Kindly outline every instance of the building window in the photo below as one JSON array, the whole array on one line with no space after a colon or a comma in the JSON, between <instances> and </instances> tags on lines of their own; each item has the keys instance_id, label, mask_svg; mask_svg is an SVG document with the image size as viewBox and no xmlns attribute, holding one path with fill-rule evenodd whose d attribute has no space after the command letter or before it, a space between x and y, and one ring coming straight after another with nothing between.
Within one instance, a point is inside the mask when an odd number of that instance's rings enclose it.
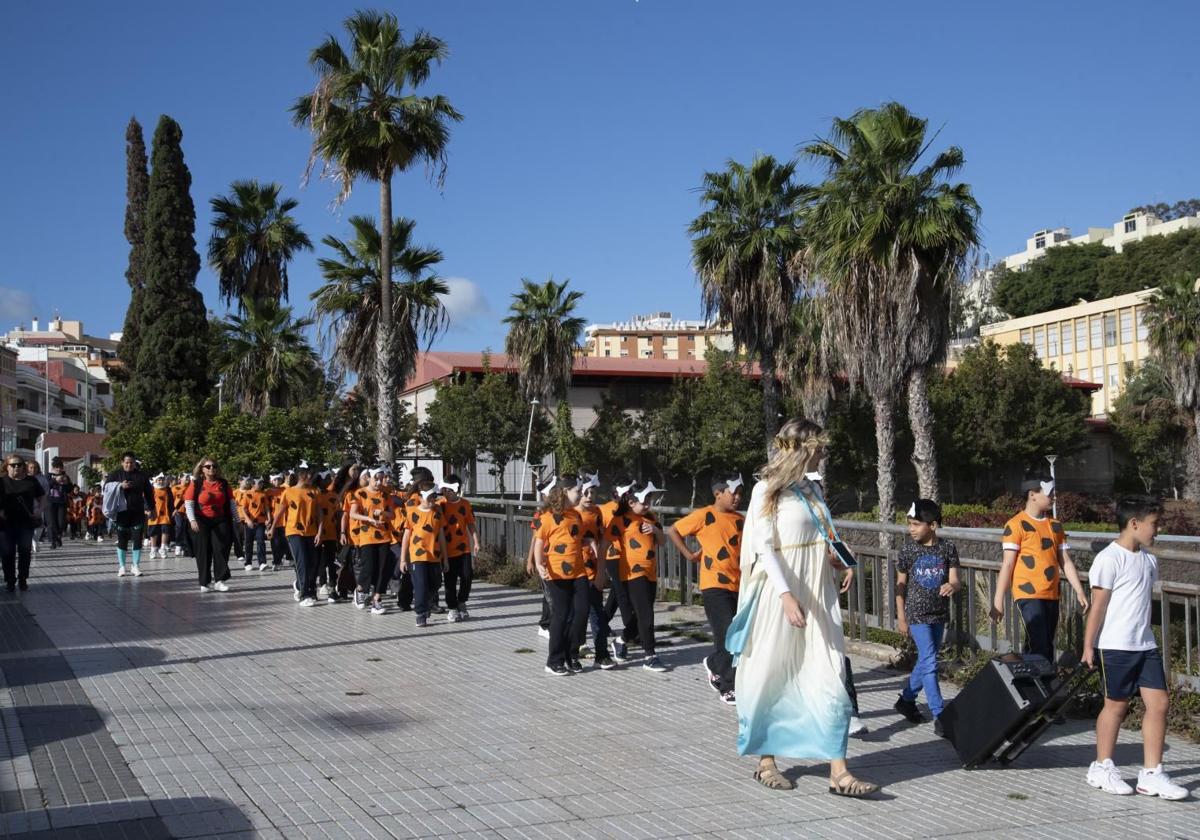
<instances>
[{"instance_id":1,"label":"building window","mask_svg":"<svg viewBox=\"0 0 1200 840\"><path fill-rule=\"evenodd\" d=\"M1103 348L1102 337L1102 333L1103 327L1102 320L1099 316L1091 318L1090 322L1091 328L1090 330L1091 334L1090 348L1093 350L1099 350Z\"/></svg>"},{"instance_id":2,"label":"building window","mask_svg":"<svg viewBox=\"0 0 1200 840\"><path fill-rule=\"evenodd\" d=\"M1091 373L1091 382L1098 384L1103 384L1104 371L1102 367L1093 367Z\"/></svg>"},{"instance_id":3,"label":"building window","mask_svg":"<svg viewBox=\"0 0 1200 840\"><path fill-rule=\"evenodd\" d=\"M1109 394L1110 399L1114 398L1116 392L1119 391L1120 386L1119 371L1119 366L1115 364L1109 364L1107 367L1107 380L1106 384Z\"/></svg>"},{"instance_id":4,"label":"building window","mask_svg":"<svg viewBox=\"0 0 1200 840\"><path fill-rule=\"evenodd\" d=\"M1087 348L1087 321L1084 317L1075 321L1075 343L1077 352L1084 352Z\"/></svg>"},{"instance_id":5,"label":"building window","mask_svg":"<svg viewBox=\"0 0 1200 840\"><path fill-rule=\"evenodd\" d=\"M1035 249L1044 249L1046 244L1046 240L1044 235L1035 238Z\"/></svg>"},{"instance_id":6,"label":"building window","mask_svg":"<svg viewBox=\"0 0 1200 840\"><path fill-rule=\"evenodd\" d=\"M1074 352L1074 327L1073 322L1065 322L1062 326L1062 354L1069 355Z\"/></svg>"},{"instance_id":7,"label":"building window","mask_svg":"<svg viewBox=\"0 0 1200 840\"><path fill-rule=\"evenodd\" d=\"M1131 233L1136 231L1136 226L1137 224L1136 219L1129 219L1124 221L1124 233Z\"/></svg>"},{"instance_id":8,"label":"building window","mask_svg":"<svg viewBox=\"0 0 1200 840\"><path fill-rule=\"evenodd\" d=\"M1024 344L1032 346L1033 345L1032 332L1029 328L1020 330L1019 341Z\"/></svg>"},{"instance_id":9,"label":"building window","mask_svg":"<svg viewBox=\"0 0 1200 840\"><path fill-rule=\"evenodd\" d=\"M1112 347L1116 346L1117 340L1117 322L1116 313L1111 314L1105 314L1103 318L1105 345L1107 347Z\"/></svg>"},{"instance_id":10,"label":"building window","mask_svg":"<svg viewBox=\"0 0 1200 840\"><path fill-rule=\"evenodd\" d=\"M1145 322L1145 306L1136 308L1135 312L1137 341L1147 341L1148 333L1148 329Z\"/></svg>"},{"instance_id":11,"label":"building window","mask_svg":"<svg viewBox=\"0 0 1200 840\"><path fill-rule=\"evenodd\" d=\"M1047 355L1052 358L1059 356L1059 324L1052 324L1047 327Z\"/></svg>"},{"instance_id":12,"label":"building window","mask_svg":"<svg viewBox=\"0 0 1200 840\"><path fill-rule=\"evenodd\" d=\"M1120 344L1131 344L1133 340L1133 311L1129 309L1125 309L1120 312Z\"/></svg>"},{"instance_id":13,"label":"building window","mask_svg":"<svg viewBox=\"0 0 1200 840\"><path fill-rule=\"evenodd\" d=\"M607 357L611 357L611 350L606 349L603 354Z\"/></svg>"},{"instance_id":14,"label":"building window","mask_svg":"<svg viewBox=\"0 0 1200 840\"><path fill-rule=\"evenodd\" d=\"M1039 358L1044 358L1046 354L1045 343L1045 331L1043 327L1035 327L1033 331L1033 345Z\"/></svg>"}]
</instances>

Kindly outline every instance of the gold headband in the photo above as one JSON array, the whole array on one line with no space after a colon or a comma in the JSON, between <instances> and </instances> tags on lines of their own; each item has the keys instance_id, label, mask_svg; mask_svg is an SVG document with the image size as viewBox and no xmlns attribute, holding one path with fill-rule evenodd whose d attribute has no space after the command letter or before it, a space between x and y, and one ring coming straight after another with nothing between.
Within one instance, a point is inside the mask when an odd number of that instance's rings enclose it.
<instances>
[{"instance_id":1,"label":"gold headband","mask_svg":"<svg viewBox=\"0 0 1200 840\"><path fill-rule=\"evenodd\" d=\"M777 449L784 451L802 450L809 453L813 452L819 447L827 447L829 444L829 436L826 434L821 434L816 436L810 437L802 441L788 438L776 437L773 442Z\"/></svg>"}]
</instances>

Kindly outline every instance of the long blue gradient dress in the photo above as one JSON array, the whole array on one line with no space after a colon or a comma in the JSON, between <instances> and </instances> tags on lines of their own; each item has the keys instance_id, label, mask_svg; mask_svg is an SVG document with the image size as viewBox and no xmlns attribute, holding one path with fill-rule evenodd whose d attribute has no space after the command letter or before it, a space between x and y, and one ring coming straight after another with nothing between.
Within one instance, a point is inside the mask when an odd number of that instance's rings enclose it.
<instances>
[{"instance_id":1,"label":"long blue gradient dress","mask_svg":"<svg viewBox=\"0 0 1200 840\"><path fill-rule=\"evenodd\" d=\"M806 504L792 491L782 493L774 518L764 512L766 482L754 486L745 522L741 552L742 579L738 612L727 636L727 645L737 664L738 753L742 755L771 755L802 759L845 758L852 704L843 684L844 638L837 590L827 556L827 547ZM807 627L795 628L786 620L779 594L766 576L764 556L773 550L778 555L785 580L807 616ZM805 482L800 489L809 494L819 492Z\"/></svg>"}]
</instances>

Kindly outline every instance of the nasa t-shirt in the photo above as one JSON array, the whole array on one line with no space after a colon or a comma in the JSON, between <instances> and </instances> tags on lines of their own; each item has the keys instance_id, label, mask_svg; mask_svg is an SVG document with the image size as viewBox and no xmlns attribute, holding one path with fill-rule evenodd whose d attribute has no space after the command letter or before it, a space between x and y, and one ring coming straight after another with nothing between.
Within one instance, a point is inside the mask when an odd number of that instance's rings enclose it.
<instances>
[{"instance_id":1,"label":"nasa t-shirt","mask_svg":"<svg viewBox=\"0 0 1200 840\"><path fill-rule=\"evenodd\" d=\"M905 616L908 624L924 624L949 623L949 598L939 595L939 590L949 579L949 568L960 566L957 550L953 543L939 538L935 544L927 546L909 540L900 550L897 561L897 570L906 574L908 579L905 603Z\"/></svg>"}]
</instances>

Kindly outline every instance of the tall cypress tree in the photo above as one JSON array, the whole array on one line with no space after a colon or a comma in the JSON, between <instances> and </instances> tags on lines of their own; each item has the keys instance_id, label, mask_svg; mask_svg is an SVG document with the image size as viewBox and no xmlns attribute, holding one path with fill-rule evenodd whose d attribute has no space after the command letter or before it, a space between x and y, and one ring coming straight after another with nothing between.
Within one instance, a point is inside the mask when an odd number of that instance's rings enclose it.
<instances>
[{"instance_id":1,"label":"tall cypress tree","mask_svg":"<svg viewBox=\"0 0 1200 840\"><path fill-rule=\"evenodd\" d=\"M143 248L145 286L142 290L140 346L128 394L130 417L144 420L157 417L173 396L189 396L201 401L210 393L212 384L208 363L209 331L203 299L195 284L201 261L195 245L195 208L189 193L191 178L183 158L181 127L164 114L157 125L152 144L152 162L145 218Z\"/></svg>"},{"instance_id":2,"label":"tall cypress tree","mask_svg":"<svg viewBox=\"0 0 1200 840\"><path fill-rule=\"evenodd\" d=\"M127 382L134 376L140 344L141 301L145 275L144 262L144 226L149 183L148 163L142 127L135 117L131 117L126 131L127 199L124 226L124 234L130 246L126 277L130 287L130 302L127 309L117 356L125 363L117 375L119 382Z\"/></svg>"}]
</instances>

